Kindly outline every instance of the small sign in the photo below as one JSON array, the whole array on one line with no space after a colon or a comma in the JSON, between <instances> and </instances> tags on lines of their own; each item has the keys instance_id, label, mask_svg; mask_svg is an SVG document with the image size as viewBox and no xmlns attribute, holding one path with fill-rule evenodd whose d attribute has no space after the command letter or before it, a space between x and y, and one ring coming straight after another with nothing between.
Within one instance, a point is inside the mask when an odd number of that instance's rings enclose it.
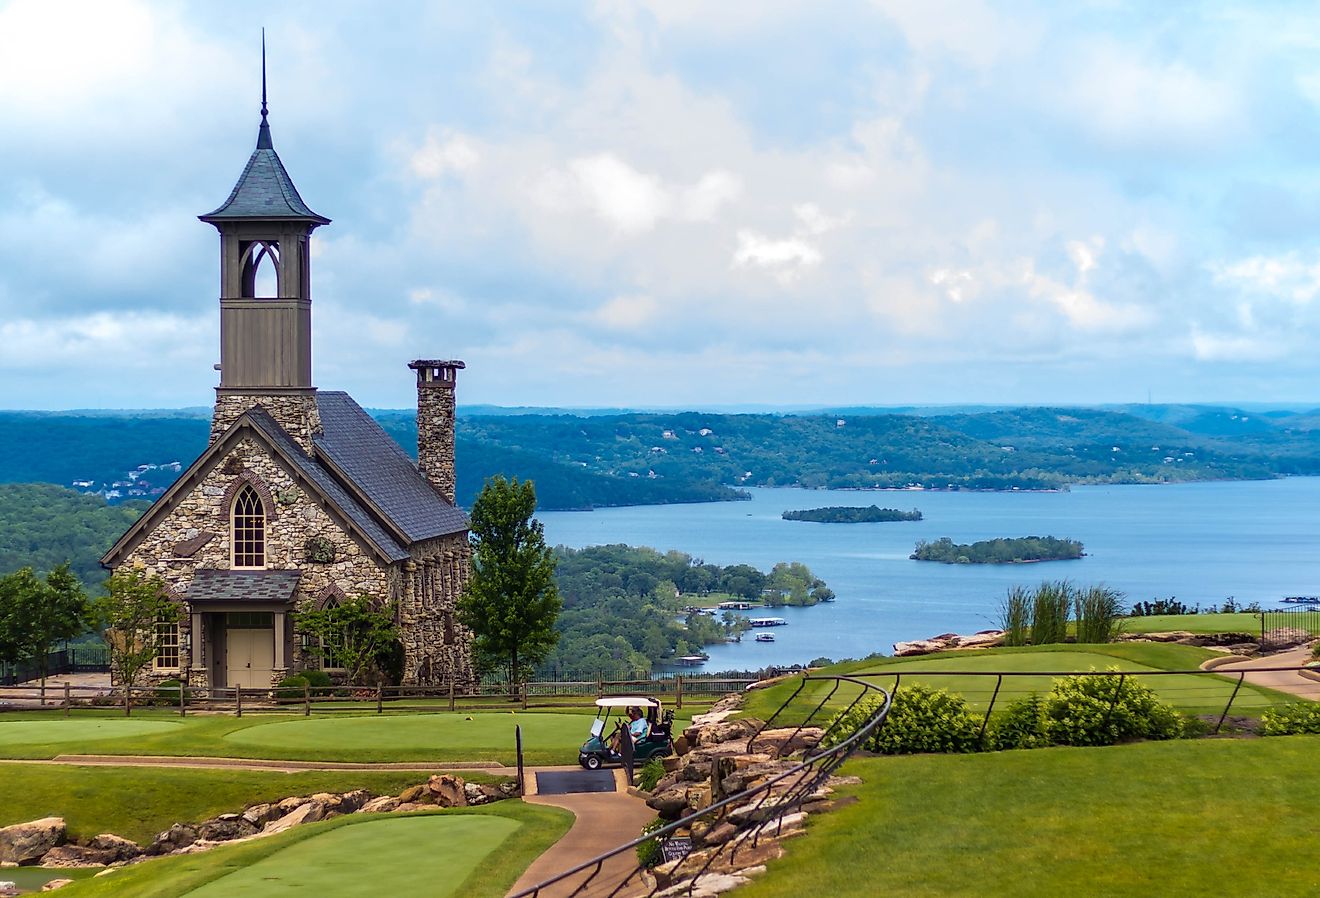
<instances>
[{"instance_id":1,"label":"small sign","mask_svg":"<svg viewBox=\"0 0 1320 898\"><path fill-rule=\"evenodd\" d=\"M690 837L671 837L660 844L663 857L665 862L675 861L685 858L693 849L693 844Z\"/></svg>"}]
</instances>

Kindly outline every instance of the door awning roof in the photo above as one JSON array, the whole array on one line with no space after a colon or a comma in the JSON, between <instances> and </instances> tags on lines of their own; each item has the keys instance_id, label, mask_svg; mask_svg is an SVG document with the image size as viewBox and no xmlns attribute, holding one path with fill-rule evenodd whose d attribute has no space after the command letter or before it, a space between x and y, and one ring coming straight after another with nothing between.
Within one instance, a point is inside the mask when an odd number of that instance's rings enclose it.
<instances>
[{"instance_id":1,"label":"door awning roof","mask_svg":"<svg viewBox=\"0 0 1320 898\"><path fill-rule=\"evenodd\" d=\"M184 596L190 604L207 603L240 603L249 604L291 603L300 578L300 571L264 570L221 570L203 569L197 571Z\"/></svg>"}]
</instances>

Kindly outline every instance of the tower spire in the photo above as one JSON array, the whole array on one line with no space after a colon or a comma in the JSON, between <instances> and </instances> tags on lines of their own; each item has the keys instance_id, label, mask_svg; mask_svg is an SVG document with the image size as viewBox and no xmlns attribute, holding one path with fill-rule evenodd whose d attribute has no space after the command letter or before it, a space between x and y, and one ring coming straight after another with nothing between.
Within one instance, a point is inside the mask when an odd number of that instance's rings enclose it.
<instances>
[{"instance_id":1,"label":"tower spire","mask_svg":"<svg viewBox=\"0 0 1320 898\"><path fill-rule=\"evenodd\" d=\"M262 27L261 56L262 78L261 121L259 128L259 134L257 144L257 149L273 149L267 117L268 113L267 100L266 48L265 43L265 31Z\"/></svg>"}]
</instances>

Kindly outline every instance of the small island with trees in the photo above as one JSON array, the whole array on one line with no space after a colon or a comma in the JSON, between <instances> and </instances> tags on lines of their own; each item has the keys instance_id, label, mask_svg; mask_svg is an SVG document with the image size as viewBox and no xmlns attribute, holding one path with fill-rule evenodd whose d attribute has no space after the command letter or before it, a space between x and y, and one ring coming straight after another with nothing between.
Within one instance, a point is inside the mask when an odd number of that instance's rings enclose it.
<instances>
[{"instance_id":1,"label":"small island with trees","mask_svg":"<svg viewBox=\"0 0 1320 898\"><path fill-rule=\"evenodd\" d=\"M803 521L823 523L857 523L919 521L923 519L922 513L915 508L910 511L879 507L873 504L868 507L854 506L837 506L800 510L784 511L781 519L791 521Z\"/></svg>"},{"instance_id":2,"label":"small island with trees","mask_svg":"<svg viewBox=\"0 0 1320 898\"><path fill-rule=\"evenodd\" d=\"M1078 559L1084 556L1083 545L1080 541L1050 537L1029 536L1018 538L1003 538L979 541L969 544L956 544L948 537L931 542L919 541L909 558L913 560L939 562L949 564L1005 564Z\"/></svg>"}]
</instances>

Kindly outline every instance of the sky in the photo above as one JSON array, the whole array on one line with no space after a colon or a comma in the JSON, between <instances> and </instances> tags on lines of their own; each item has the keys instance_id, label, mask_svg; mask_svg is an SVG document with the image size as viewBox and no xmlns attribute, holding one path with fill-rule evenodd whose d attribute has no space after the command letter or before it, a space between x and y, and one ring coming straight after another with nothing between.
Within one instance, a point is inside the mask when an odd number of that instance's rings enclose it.
<instances>
[{"instance_id":1,"label":"sky","mask_svg":"<svg viewBox=\"0 0 1320 898\"><path fill-rule=\"evenodd\" d=\"M218 355L218 235L195 218L223 202L255 144L260 96L260 28L266 27L273 143L309 207L334 221L314 234L314 381L373 407L408 408L415 400L410 358L461 358L460 404L701 408L722 405L1320 401L1320 8L1304 3L758 0L343 4L9 0L0 11L0 408L150 408L210 405Z\"/></svg>"}]
</instances>

